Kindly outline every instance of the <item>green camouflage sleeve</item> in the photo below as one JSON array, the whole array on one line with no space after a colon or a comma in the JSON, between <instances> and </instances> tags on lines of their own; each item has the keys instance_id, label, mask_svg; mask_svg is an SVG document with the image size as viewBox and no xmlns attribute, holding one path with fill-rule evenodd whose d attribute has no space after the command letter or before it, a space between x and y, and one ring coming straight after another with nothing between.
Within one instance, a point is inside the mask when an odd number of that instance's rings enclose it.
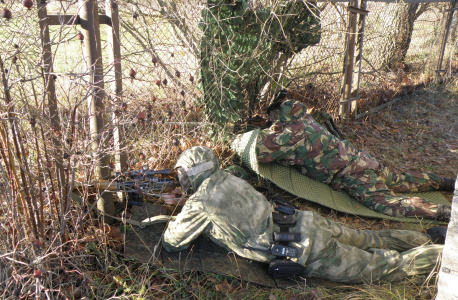
<instances>
[{"instance_id":1,"label":"green camouflage sleeve","mask_svg":"<svg viewBox=\"0 0 458 300\"><path fill-rule=\"evenodd\" d=\"M210 221L207 214L204 210L201 200L192 199L192 196L186 203L175 221L169 222L168 227L164 234L163 243L164 248L168 251L180 251L186 249L192 241L198 237L206 228Z\"/></svg>"}]
</instances>

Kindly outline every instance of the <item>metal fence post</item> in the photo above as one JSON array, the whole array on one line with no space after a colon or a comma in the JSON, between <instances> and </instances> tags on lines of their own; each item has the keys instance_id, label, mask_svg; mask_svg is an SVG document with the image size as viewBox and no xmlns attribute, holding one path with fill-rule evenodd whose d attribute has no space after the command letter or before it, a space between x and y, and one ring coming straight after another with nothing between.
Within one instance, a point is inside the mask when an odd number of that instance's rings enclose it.
<instances>
[{"instance_id":1,"label":"metal fence post","mask_svg":"<svg viewBox=\"0 0 458 300\"><path fill-rule=\"evenodd\" d=\"M451 1L450 4L450 8L445 12L448 12L447 18L442 31L442 38L440 51L438 60L437 69L435 72L435 83L440 78L442 73L446 71L441 69L443 68L442 67L443 59L447 41L454 12L457 9L456 6L457 1Z\"/></svg>"},{"instance_id":2,"label":"metal fence post","mask_svg":"<svg viewBox=\"0 0 458 300\"><path fill-rule=\"evenodd\" d=\"M122 98L122 75L121 54L119 28L119 16L117 3L112 0L105 0L105 15L111 18L111 26L107 26L107 33L109 65L109 69L107 73L111 88L111 96L118 104ZM115 154L116 171L121 172L125 171L127 166L126 159L126 155L121 151L124 145L122 128L119 124L119 117L114 111L112 117L114 126L113 130L113 134Z\"/></svg>"},{"instance_id":3,"label":"metal fence post","mask_svg":"<svg viewBox=\"0 0 458 300\"><path fill-rule=\"evenodd\" d=\"M109 157L100 152L99 143L101 143L101 130L104 125L104 105L103 100L105 96L102 57L98 9L97 2L93 0L78 0L79 4L79 13L82 32L84 36L85 60L89 70L91 87L90 96L88 99L88 108L90 116L90 126L91 148L95 165L95 173L96 179L106 179L110 176L109 161ZM97 208L103 214L108 214L113 215L114 211L113 195L110 193L105 193L97 199ZM104 215L104 221L107 223L113 223L113 219Z\"/></svg>"},{"instance_id":4,"label":"metal fence post","mask_svg":"<svg viewBox=\"0 0 458 300\"><path fill-rule=\"evenodd\" d=\"M52 74L53 72L53 57L50 40L49 28L47 10L46 5L48 4L43 0L39 0L37 4L37 12L39 20L41 42L43 51L42 56L42 63L48 103L48 107L50 115L51 125L56 131L60 132L60 119L58 113L56 94L54 79ZM62 214L65 214L65 210L67 206L67 201L66 184L65 176L62 161L57 159L55 162L57 173L57 180L60 199L66 199L61 202L61 206ZM56 137L52 137L53 144L56 156L58 157L62 157L61 145L60 144Z\"/></svg>"}]
</instances>

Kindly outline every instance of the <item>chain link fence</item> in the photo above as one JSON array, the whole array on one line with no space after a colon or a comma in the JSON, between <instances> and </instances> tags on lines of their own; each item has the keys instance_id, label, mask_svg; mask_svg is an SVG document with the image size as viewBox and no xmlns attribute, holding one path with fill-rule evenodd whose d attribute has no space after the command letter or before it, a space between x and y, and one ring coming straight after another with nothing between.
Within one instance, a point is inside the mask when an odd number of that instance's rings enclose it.
<instances>
[{"instance_id":1,"label":"chain link fence","mask_svg":"<svg viewBox=\"0 0 458 300\"><path fill-rule=\"evenodd\" d=\"M337 116L341 94L348 26L347 2L320 2L306 6L302 1L290 8L284 2L254 1L240 1L232 5L230 1L194 1L168 2L158 1L145 3L140 2L123 5L120 11L125 77L132 67L137 73L136 80L125 84L128 98L131 94L141 97L144 93L174 106L174 112L181 110L191 111L197 107L202 107L210 121L223 125L231 121L246 120L268 104L273 94L281 87L288 87L297 99ZM360 52L361 38L357 46L353 93L356 88L360 56L361 63L359 111L363 111L404 95L434 79L445 14L448 3L406 4L367 2L369 14L365 21L362 56ZM453 74L455 22L445 52L446 65ZM321 27L317 44L312 19L298 31L297 19L307 19L310 15L316 15ZM362 33L362 23L359 19L358 31ZM224 33L219 35L210 30L219 30ZM165 79L167 84L156 85ZM279 19L281 26L274 26ZM306 12L301 15L299 7ZM232 11L223 12L226 7Z\"/></svg>"}]
</instances>

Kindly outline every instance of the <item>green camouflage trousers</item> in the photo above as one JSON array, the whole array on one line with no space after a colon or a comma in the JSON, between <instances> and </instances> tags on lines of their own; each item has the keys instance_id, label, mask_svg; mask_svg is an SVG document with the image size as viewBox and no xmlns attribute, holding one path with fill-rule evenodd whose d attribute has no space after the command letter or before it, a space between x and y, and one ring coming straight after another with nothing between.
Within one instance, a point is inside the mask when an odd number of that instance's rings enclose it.
<instances>
[{"instance_id":1,"label":"green camouflage trousers","mask_svg":"<svg viewBox=\"0 0 458 300\"><path fill-rule=\"evenodd\" d=\"M380 166L380 170L366 169L362 171L360 166L355 172L354 164L360 163L359 161L355 161L337 174L331 182L331 186L335 189L341 189L353 196L364 205L376 211L390 216L401 217L422 217L429 218L433 217L437 210L437 204L429 202L422 198L396 195L395 193L418 192L434 191L438 189L441 181L438 175L413 171L401 173L394 172L385 167Z\"/></svg>"},{"instance_id":2,"label":"green camouflage trousers","mask_svg":"<svg viewBox=\"0 0 458 300\"><path fill-rule=\"evenodd\" d=\"M430 273L440 261L440 255L443 249L443 245L426 245L430 241L424 234L415 231L401 230L384 230L378 231L350 229L330 220L324 218L313 212L311 217L302 217L300 223L308 223L299 225L299 228L305 226L309 227L308 234L313 242L312 248L308 255L306 261L302 262L300 256L297 261L305 266L304 276L324 279L332 281L350 283L372 283L380 280L387 281L399 280L408 276ZM296 243L296 247L300 248L302 243Z\"/></svg>"}]
</instances>

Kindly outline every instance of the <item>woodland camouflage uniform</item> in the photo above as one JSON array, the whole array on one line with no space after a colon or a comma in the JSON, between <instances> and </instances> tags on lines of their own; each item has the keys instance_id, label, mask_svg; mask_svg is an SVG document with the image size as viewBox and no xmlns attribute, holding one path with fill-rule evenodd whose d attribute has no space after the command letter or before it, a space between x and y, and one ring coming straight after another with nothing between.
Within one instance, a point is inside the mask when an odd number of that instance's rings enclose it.
<instances>
[{"instance_id":1,"label":"woodland camouflage uniform","mask_svg":"<svg viewBox=\"0 0 458 300\"><path fill-rule=\"evenodd\" d=\"M423 245L429 242L428 236L415 231L385 230L377 231L348 229L335 222L326 219L311 211L296 211L294 217L297 223L290 231L301 233L301 241L288 244L298 249L298 257L295 261L305 267L303 276L348 283L367 283L379 280L396 280L412 275L429 273L435 266L444 245ZM187 248L193 240L202 234L219 245L245 258L263 262L269 262L276 257L267 253L246 249L248 247L267 250L273 242L272 232L280 230L272 219L273 205L245 181L221 170L217 163L209 170L190 177L195 192L186 203L175 221L170 221L164 235L163 245L167 251L179 251ZM204 147L194 147L185 151L178 160L176 167L191 168L216 159L211 149Z\"/></svg>"},{"instance_id":2,"label":"woodland camouflage uniform","mask_svg":"<svg viewBox=\"0 0 458 300\"><path fill-rule=\"evenodd\" d=\"M235 122L243 118L244 109L252 110L259 101L259 94L261 90L271 79L272 74L278 73L278 67L285 61L308 46L317 44L320 40L320 12L313 1L294 1L284 0L276 1L273 6L263 7L260 1L244 0L208 0L206 7L202 11L202 18L199 26L202 31L202 37L200 45L201 55L201 83L199 87L203 92L203 98L198 101L211 121L224 126L229 121Z\"/></svg>"},{"instance_id":3,"label":"woodland camouflage uniform","mask_svg":"<svg viewBox=\"0 0 458 300\"><path fill-rule=\"evenodd\" d=\"M256 150L258 161L262 163L270 163L275 161L290 166L294 166L303 174L313 179L330 185L337 190L343 190L353 196L364 205L378 212L395 217L417 217L435 218L438 209L438 205L421 198L395 195L395 193L433 191L438 189L441 183L441 178L437 175L412 171L400 174L390 170L380 164L366 152L358 150L348 141L337 138L319 124L306 112L307 108L303 103L288 100L281 105L278 120L270 128L260 131L257 140Z\"/></svg>"}]
</instances>

